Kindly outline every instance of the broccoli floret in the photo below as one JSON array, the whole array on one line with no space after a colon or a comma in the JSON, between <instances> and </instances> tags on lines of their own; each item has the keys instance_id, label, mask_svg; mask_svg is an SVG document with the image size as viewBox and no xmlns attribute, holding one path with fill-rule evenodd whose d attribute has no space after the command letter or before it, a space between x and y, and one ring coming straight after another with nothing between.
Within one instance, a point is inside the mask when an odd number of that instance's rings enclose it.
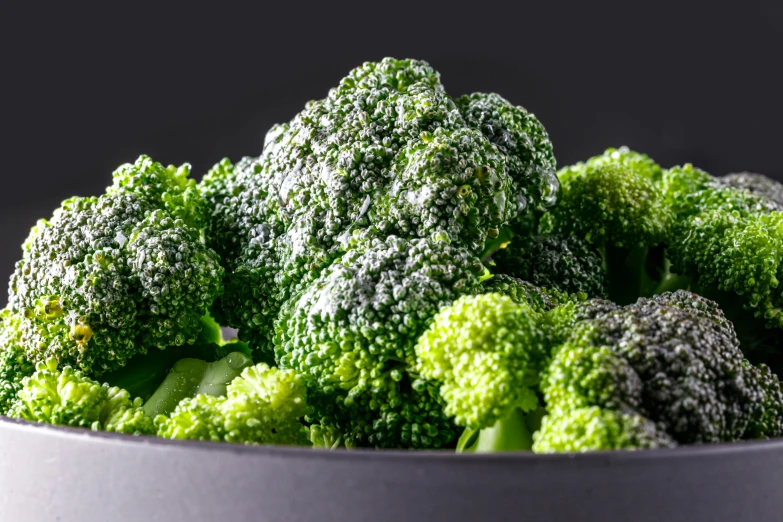
<instances>
[{"instance_id":1,"label":"broccoli floret","mask_svg":"<svg viewBox=\"0 0 783 522\"><path fill-rule=\"evenodd\" d=\"M205 206L193 180L187 179L189 167L165 167L142 155L134 164L123 165L114 174L114 184L103 196L67 199L49 220L41 220L31 232L9 286L9 307L22 326L21 344L29 360L39 362L54 358L61 364L75 366L92 375L119 368L132 356L153 347L162 348L194 343L200 330L199 318L221 291L223 271L214 252L202 244L201 229Z\"/></svg>"},{"instance_id":2,"label":"broccoli floret","mask_svg":"<svg viewBox=\"0 0 783 522\"><path fill-rule=\"evenodd\" d=\"M478 258L445 242L427 239L405 240L391 236L385 241L372 240L361 248L350 251L329 267L295 299L286 304L275 327L276 358L281 368L294 369L308 381L310 399L318 423L338 429L351 444L381 447L440 447L449 444L457 436L453 423L443 411L443 403L434 384L416 375L415 341L439 309L450 304L461 295L475 292L483 268Z\"/></svg>"},{"instance_id":3,"label":"broccoli floret","mask_svg":"<svg viewBox=\"0 0 783 522\"><path fill-rule=\"evenodd\" d=\"M606 410L596 407L587 407L568 411L556 416L548 415L543 419L541 429L534 434L533 451L539 453L568 452L572 453L579 452L607 450L630 450L672 447L677 445L669 436L649 420L637 414Z\"/></svg>"},{"instance_id":4,"label":"broccoli floret","mask_svg":"<svg viewBox=\"0 0 783 522\"><path fill-rule=\"evenodd\" d=\"M751 191L724 183L689 165L666 171L677 217L667 254L671 260L673 270L691 277L698 292L718 299L735 323L741 326L747 322L745 315L753 315L771 328L783 328L783 296L778 289L783 269L783 212L778 211L778 203L762 196L762 191ZM763 330L753 322L755 330ZM742 314L742 309L751 313Z\"/></svg>"},{"instance_id":5,"label":"broccoli floret","mask_svg":"<svg viewBox=\"0 0 783 522\"><path fill-rule=\"evenodd\" d=\"M555 174L556 164L549 136L539 120L523 108L512 104L496 93L474 93L455 99L456 105L469 126L480 131L507 159L507 165L512 184L512 193L517 199L517 215L515 226L529 214L524 212L529 202L543 208L548 208L556 203L559 190L559 183Z\"/></svg>"},{"instance_id":6,"label":"broccoli floret","mask_svg":"<svg viewBox=\"0 0 783 522\"><path fill-rule=\"evenodd\" d=\"M59 371L57 359L52 358L44 363L37 363L35 372L29 377L24 378L16 401L8 413L10 417L51 424L130 434L153 434L155 430L152 419L144 414L141 408L141 398L132 400L127 391L119 388L101 384L89 378L82 372L67 366Z\"/></svg>"},{"instance_id":7,"label":"broccoli floret","mask_svg":"<svg viewBox=\"0 0 783 522\"><path fill-rule=\"evenodd\" d=\"M639 413L653 421L679 443L733 441L742 437L749 423L758 415L763 398L755 378L746 372L738 341L730 325L715 306L703 307L704 300L681 290L673 294L662 294L651 299L641 298L638 302L578 324L570 339L560 348L548 373L544 392L547 408L556 412L591 406ZM687 303L697 303L695 308L688 307Z\"/></svg>"},{"instance_id":8,"label":"broccoli floret","mask_svg":"<svg viewBox=\"0 0 783 522\"><path fill-rule=\"evenodd\" d=\"M667 277L662 251L673 223L672 211L667 203L661 168L648 157L624 148L609 149L602 155L560 170L557 174L562 187L558 205L541 218L540 231L547 235L554 233L577 236L598 247L604 259L608 281L608 298L620 304L632 303L639 296L652 295Z\"/></svg>"},{"instance_id":9,"label":"broccoli floret","mask_svg":"<svg viewBox=\"0 0 783 522\"><path fill-rule=\"evenodd\" d=\"M216 302L214 312L220 323L240 329L239 337L262 351L270 349L272 326L283 304L304 290L327 267L353 245L356 236L385 239L393 234L408 239L439 237L479 255L487 240L499 236L501 229L528 208L551 205L556 197L551 142L536 117L494 95L475 95L456 102L445 93L438 73L423 61L386 59L367 63L351 71L324 99L311 102L288 123L271 128L260 158L244 158L234 165L222 161L206 177L201 188L212 209L206 240L223 258L227 271L224 296Z\"/></svg>"},{"instance_id":10,"label":"broccoli floret","mask_svg":"<svg viewBox=\"0 0 783 522\"><path fill-rule=\"evenodd\" d=\"M263 362L244 369L242 373L228 385L226 395L222 397L201 394L181 401L169 416L159 415L155 418L159 436L164 438L220 441L248 444L310 445L309 432L301 421L310 412L304 379L292 371L270 367Z\"/></svg>"},{"instance_id":11,"label":"broccoli floret","mask_svg":"<svg viewBox=\"0 0 783 522\"><path fill-rule=\"evenodd\" d=\"M550 288L566 293L575 294L583 294L589 297L606 297L606 277L601 256L597 249L577 236L556 235L528 237L517 236L513 238L508 246L497 251L492 257L496 265L496 271L527 281L539 287Z\"/></svg>"},{"instance_id":12,"label":"broccoli floret","mask_svg":"<svg viewBox=\"0 0 783 522\"><path fill-rule=\"evenodd\" d=\"M443 309L436 315L427 331L422 334L415 347L418 363L416 369L422 378L440 383L440 393L446 403L445 412L454 417L457 424L469 428L492 426L512 408L519 408L524 413L535 410L539 405L533 386L537 383L539 372L548 359L548 351L543 331L539 328L537 313L529 306L517 303L509 297L495 293L480 295L462 297L450 306Z\"/></svg>"}]
</instances>

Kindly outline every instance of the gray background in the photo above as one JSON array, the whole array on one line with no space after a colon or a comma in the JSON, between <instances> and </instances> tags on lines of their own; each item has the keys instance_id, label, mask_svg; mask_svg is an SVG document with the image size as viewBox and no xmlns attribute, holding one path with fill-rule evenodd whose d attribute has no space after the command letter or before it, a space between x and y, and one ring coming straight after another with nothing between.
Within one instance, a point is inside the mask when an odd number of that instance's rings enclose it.
<instances>
[{"instance_id":1,"label":"gray background","mask_svg":"<svg viewBox=\"0 0 783 522\"><path fill-rule=\"evenodd\" d=\"M264 132L272 123L289 119L308 99L321 97L353 66L388 55L426 59L441 71L446 90L455 95L478 90L496 91L536 113L550 131L561 166L599 152L607 146L628 145L648 153L665 165L691 162L716 174L745 169L783 178L781 158L783 10L779 1L769 0L720 6L707 2L612 2L554 1L428 5L423 2L283 3L258 2L239 8L225 2L205 5L133 2L71 3L4 2L0 7L0 180L5 188L0 213L0 280L11 272L28 229L68 196L96 194L109 184L112 169L145 153L164 163L191 162L198 177L218 159L259 153Z\"/></svg>"}]
</instances>

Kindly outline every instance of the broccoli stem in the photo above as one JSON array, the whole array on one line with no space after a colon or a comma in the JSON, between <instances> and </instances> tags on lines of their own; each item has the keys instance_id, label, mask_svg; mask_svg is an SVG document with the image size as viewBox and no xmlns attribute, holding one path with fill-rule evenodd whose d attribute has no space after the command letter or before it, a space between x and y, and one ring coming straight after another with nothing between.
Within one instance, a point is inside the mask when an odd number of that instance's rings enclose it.
<instances>
[{"instance_id":1,"label":"broccoli stem","mask_svg":"<svg viewBox=\"0 0 783 522\"><path fill-rule=\"evenodd\" d=\"M234 352L219 360L211 363L200 359L186 358L177 362L157 389L143 406L144 413L153 418L159 414L170 414L182 399L202 394L214 396L225 396L228 384L235 378L240 375L243 369L253 364L252 359L243 353Z\"/></svg>"},{"instance_id":2,"label":"broccoli stem","mask_svg":"<svg viewBox=\"0 0 783 522\"><path fill-rule=\"evenodd\" d=\"M203 359L211 362L233 351L244 351L241 346L230 342L224 349L219 325L207 314L200 319L201 329L195 344L169 347L162 350L153 347L145 353L137 355L128 360L125 366L101 376L101 380L111 385L126 389L132 397L139 397L146 402L164 380L168 372L178 360L189 358Z\"/></svg>"},{"instance_id":3,"label":"broccoli stem","mask_svg":"<svg viewBox=\"0 0 783 522\"><path fill-rule=\"evenodd\" d=\"M531 451L533 443L532 434L540 425L543 408L539 409L527 414L517 407L513 407L506 415L501 418L491 427L482 429L469 429L464 432L458 443L457 453L469 453L521 451Z\"/></svg>"}]
</instances>

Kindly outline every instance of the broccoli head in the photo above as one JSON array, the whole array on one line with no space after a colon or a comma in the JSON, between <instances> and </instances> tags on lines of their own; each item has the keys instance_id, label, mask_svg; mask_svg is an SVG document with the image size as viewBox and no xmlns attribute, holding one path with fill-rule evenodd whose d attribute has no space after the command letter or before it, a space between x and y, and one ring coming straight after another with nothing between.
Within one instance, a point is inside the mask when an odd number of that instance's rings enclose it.
<instances>
[{"instance_id":1,"label":"broccoli head","mask_svg":"<svg viewBox=\"0 0 783 522\"><path fill-rule=\"evenodd\" d=\"M223 270L214 251L204 245L200 237L205 205L194 181L187 178L190 167L165 167L142 155L135 163L122 166L114 172L114 183L102 196L67 199L49 220L41 220L33 229L23 248L23 258L17 264L9 286L9 307L21 323L20 344L29 360L43 362L53 357L62 364L73 365L93 375L121 367L132 356L149 348L162 348L194 343L200 330L199 319L221 291Z\"/></svg>"},{"instance_id":2,"label":"broccoli head","mask_svg":"<svg viewBox=\"0 0 783 522\"><path fill-rule=\"evenodd\" d=\"M208 244L222 254L227 271L224 296L216 303L214 312L221 323L240 329L240 338L261 349L269 347L273 321L284 303L305 289L330 264L352 246L355 235L382 239L394 235L408 239L439 237L479 255L487 240L499 236L502 227L518 218L526 209L551 205L557 197L551 142L535 116L495 95L475 95L455 101L446 94L438 73L423 61L387 59L366 63L350 72L324 99L309 102L290 122L276 126L268 133L261 157L243 159L237 163L221 162L205 178L201 187L213 210L207 230Z\"/></svg>"},{"instance_id":3,"label":"broccoli head","mask_svg":"<svg viewBox=\"0 0 783 522\"><path fill-rule=\"evenodd\" d=\"M558 205L541 218L540 231L547 235L553 234L574 235L599 248L606 266L608 298L620 304L632 303L639 296L652 295L667 276L661 248L666 243L673 220L672 211L667 203L662 169L646 156L623 147L618 149L609 149L602 155L594 157L585 162L561 169L558 174L562 189Z\"/></svg>"},{"instance_id":4,"label":"broccoli head","mask_svg":"<svg viewBox=\"0 0 783 522\"><path fill-rule=\"evenodd\" d=\"M324 270L297 298L290 300L282 310L275 327L276 358L280 367L295 370L309 383L309 399L315 410L315 420L342 433L351 444L381 447L439 447L450 443L456 435L453 423L444 412L436 386L416 373L416 340L437 312L464 294L475 292L484 267L476 257L443 241L427 239L405 240L391 236L386 241L373 240L348 252Z\"/></svg>"},{"instance_id":5,"label":"broccoli head","mask_svg":"<svg viewBox=\"0 0 783 522\"><path fill-rule=\"evenodd\" d=\"M539 404L534 389L540 371L548 357L546 341L537 321L538 315L530 306L516 302L507 296L495 293L462 297L436 315L427 331L422 334L415 347L418 358L417 371L422 378L440 383L440 393L446 403L445 412L454 417L457 424L469 428L491 426L511 408L519 408L524 412L535 410Z\"/></svg>"},{"instance_id":6,"label":"broccoli head","mask_svg":"<svg viewBox=\"0 0 783 522\"><path fill-rule=\"evenodd\" d=\"M757 188L763 184L757 180L752 191L748 183L738 189L735 183L725 183L689 165L668 170L666 174L676 212L677 220L667 252L672 264L672 270L690 276L698 292L719 299L728 312L743 308L772 328L783 328L783 295L778 288L783 270L783 214L774 200L765 198L766 192ZM741 316L731 313L735 323L742 324ZM774 184L770 180L765 186Z\"/></svg>"}]
</instances>

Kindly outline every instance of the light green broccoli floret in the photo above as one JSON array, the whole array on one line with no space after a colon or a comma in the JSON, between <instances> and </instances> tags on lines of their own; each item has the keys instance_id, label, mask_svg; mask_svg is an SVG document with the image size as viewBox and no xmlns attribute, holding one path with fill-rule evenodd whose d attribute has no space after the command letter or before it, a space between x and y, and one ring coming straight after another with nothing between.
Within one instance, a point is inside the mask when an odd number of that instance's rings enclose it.
<instances>
[{"instance_id":1,"label":"light green broccoli floret","mask_svg":"<svg viewBox=\"0 0 783 522\"><path fill-rule=\"evenodd\" d=\"M11 418L18 418L30 421L131 434L154 434L153 420L145 415L141 409L141 399L132 400L128 392L119 388L101 384L87 377L80 371L67 366L61 370L57 369L58 363L54 358L44 363L38 363L32 376L25 378L17 399L8 414Z\"/></svg>"},{"instance_id":2,"label":"light green broccoli floret","mask_svg":"<svg viewBox=\"0 0 783 522\"><path fill-rule=\"evenodd\" d=\"M307 404L305 381L293 371L282 370L260 363L246 369L228 385L226 397L216 397L202 394L182 400L169 417L160 414L155 420L158 430L158 436L175 439L206 440L250 444L310 445L309 433L301 420L311 412Z\"/></svg>"},{"instance_id":3,"label":"light green broccoli floret","mask_svg":"<svg viewBox=\"0 0 783 522\"><path fill-rule=\"evenodd\" d=\"M458 425L474 428L492 425L512 407L519 407L525 412L535 410L539 402L532 387L537 383L539 370L547 359L546 341L537 323L537 314L528 306L516 303L509 297L494 293L459 298L452 306L443 309L436 315L427 331L423 333L415 347L418 359L417 370L423 378L440 383L440 393L446 403L445 412L454 417Z\"/></svg>"},{"instance_id":4,"label":"light green broccoli floret","mask_svg":"<svg viewBox=\"0 0 783 522\"><path fill-rule=\"evenodd\" d=\"M537 453L570 452L579 452L609 450L630 450L672 447L677 445L668 435L657 428L655 424L640 415L623 413L616 411L602 409L598 407L586 407L564 412L560 415L547 415L542 422L541 429L533 435L533 451Z\"/></svg>"}]
</instances>

